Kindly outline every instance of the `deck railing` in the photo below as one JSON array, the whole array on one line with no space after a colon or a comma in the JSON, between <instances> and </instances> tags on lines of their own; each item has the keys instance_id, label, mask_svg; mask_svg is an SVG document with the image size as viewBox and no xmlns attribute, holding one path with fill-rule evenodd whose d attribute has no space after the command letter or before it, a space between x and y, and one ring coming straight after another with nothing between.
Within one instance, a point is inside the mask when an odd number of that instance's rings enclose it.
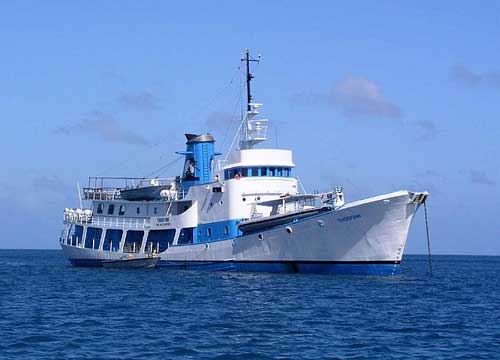
<instances>
[{"instance_id":1,"label":"deck railing","mask_svg":"<svg viewBox=\"0 0 500 360\"><path fill-rule=\"evenodd\" d=\"M95 226L104 227L139 229L149 228L151 222L150 218L142 217L127 217L105 216L94 216L91 209L65 209L64 214L64 220L66 223L83 224L91 224Z\"/></svg>"},{"instance_id":2,"label":"deck railing","mask_svg":"<svg viewBox=\"0 0 500 360\"><path fill-rule=\"evenodd\" d=\"M89 177L88 186L83 188L83 195L85 200L110 200L119 199L121 190L131 189L154 185L169 185L175 182L176 178L162 178L140 177Z\"/></svg>"},{"instance_id":3,"label":"deck railing","mask_svg":"<svg viewBox=\"0 0 500 360\"><path fill-rule=\"evenodd\" d=\"M120 217L98 216L94 216L92 220L92 224L96 226L117 228L142 229L149 228L151 223L150 218L139 217L135 218L129 217Z\"/></svg>"}]
</instances>

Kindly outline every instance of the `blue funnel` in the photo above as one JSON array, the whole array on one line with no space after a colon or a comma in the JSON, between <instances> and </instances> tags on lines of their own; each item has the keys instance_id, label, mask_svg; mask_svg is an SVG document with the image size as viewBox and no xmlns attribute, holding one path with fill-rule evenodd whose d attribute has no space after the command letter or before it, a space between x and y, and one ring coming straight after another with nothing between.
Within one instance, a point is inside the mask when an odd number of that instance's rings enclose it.
<instances>
[{"instance_id":1,"label":"blue funnel","mask_svg":"<svg viewBox=\"0 0 500 360\"><path fill-rule=\"evenodd\" d=\"M212 176L212 170L215 159L214 144L215 141L211 134L194 135L196 134L185 134L187 139L186 146L186 151L177 153L185 156L185 160L183 172L181 178L182 186L185 191L192 185L199 185L209 183L213 181Z\"/></svg>"}]
</instances>

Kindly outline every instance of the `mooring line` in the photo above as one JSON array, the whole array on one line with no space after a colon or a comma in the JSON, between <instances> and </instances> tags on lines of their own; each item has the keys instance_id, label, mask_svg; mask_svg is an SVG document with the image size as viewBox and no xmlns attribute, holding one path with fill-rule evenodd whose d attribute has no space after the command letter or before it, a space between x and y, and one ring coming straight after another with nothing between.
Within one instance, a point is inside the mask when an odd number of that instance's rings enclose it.
<instances>
[{"instance_id":1,"label":"mooring line","mask_svg":"<svg viewBox=\"0 0 500 360\"><path fill-rule=\"evenodd\" d=\"M431 254L430 239L429 232L428 221L427 204L426 206L427 199L425 199L423 203L424 205L425 224L426 228L427 246L428 252L428 256L429 270L431 277L432 275L432 259Z\"/></svg>"}]
</instances>

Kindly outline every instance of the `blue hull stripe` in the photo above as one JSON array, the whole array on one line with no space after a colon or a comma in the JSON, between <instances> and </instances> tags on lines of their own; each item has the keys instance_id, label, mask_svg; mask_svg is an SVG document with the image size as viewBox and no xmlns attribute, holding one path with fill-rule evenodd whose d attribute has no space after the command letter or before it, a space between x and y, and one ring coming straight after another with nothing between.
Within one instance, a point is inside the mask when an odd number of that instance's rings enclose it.
<instances>
[{"instance_id":1,"label":"blue hull stripe","mask_svg":"<svg viewBox=\"0 0 500 360\"><path fill-rule=\"evenodd\" d=\"M196 262L172 261L160 261L159 265L163 267L178 269L200 270L213 271L233 271L254 272L291 273L339 274L368 275L393 275L399 273L400 267L400 263L396 261L364 262L354 261L356 262L298 262L290 261L282 262L260 261L253 262L249 261L241 262L230 261L216 262L204 262L200 261Z\"/></svg>"},{"instance_id":2,"label":"blue hull stripe","mask_svg":"<svg viewBox=\"0 0 500 360\"><path fill-rule=\"evenodd\" d=\"M68 259L70 263L74 266L79 267L101 267L102 265L102 261L104 260L96 259Z\"/></svg>"},{"instance_id":3,"label":"blue hull stripe","mask_svg":"<svg viewBox=\"0 0 500 360\"><path fill-rule=\"evenodd\" d=\"M187 261L168 261L162 260L159 264L162 268L213 271L231 271L254 272L285 273L301 273L334 274L369 275L393 275L399 273L400 269L400 263L396 261L361 262L359 261L347 262L296 262L292 261L278 262L264 261L246 262L224 261L219 262ZM103 260L97 259L68 259L73 266L82 267L101 267Z\"/></svg>"}]
</instances>

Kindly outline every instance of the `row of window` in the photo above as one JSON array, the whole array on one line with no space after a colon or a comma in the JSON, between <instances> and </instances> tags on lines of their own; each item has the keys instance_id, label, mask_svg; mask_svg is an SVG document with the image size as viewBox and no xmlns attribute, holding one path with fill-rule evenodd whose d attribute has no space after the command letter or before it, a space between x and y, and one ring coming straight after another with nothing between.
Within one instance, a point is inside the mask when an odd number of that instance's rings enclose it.
<instances>
[{"instance_id":1,"label":"row of window","mask_svg":"<svg viewBox=\"0 0 500 360\"><path fill-rule=\"evenodd\" d=\"M115 204L108 204L107 213L109 215L114 215L115 211ZM118 215L121 216L125 215L126 208L126 204L122 204L121 206L120 204L118 211ZM98 203L97 206L96 213L99 214L103 214L104 212L104 204L102 203ZM154 207L153 210L154 215L157 215L159 212L157 207ZM140 214L141 213L141 209L140 207L136 207L136 214Z\"/></svg>"},{"instance_id":2,"label":"row of window","mask_svg":"<svg viewBox=\"0 0 500 360\"><path fill-rule=\"evenodd\" d=\"M242 168L236 168L224 171L224 176L226 180L235 178L246 177L260 177L264 176L271 177L291 177L291 168L287 167L244 167Z\"/></svg>"},{"instance_id":3,"label":"row of window","mask_svg":"<svg viewBox=\"0 0 500 360\"><path fill-rule=\"evenodd\" d=\"M166 250L174 242L176 231L175 229L166 229L164 230L153 230L149 231L146 241L145 248L145 252L150 252L155 251L158 253ZM76 246L83 243L85 248L94 249L99 249L103 229L100 228L88 227L84 241L83 238L83 227L78 224L75 228L73 235L69 236L67 240L67 244ZM132 230L128 230L125 236L123 252L128 253L136 253L140 251L144 235L144 231ZM120 248L120 243L123 234L123 230L117 229L107 229L103 241L102 250L109 251L118 252ZM193 228L184 228L180 230L178 244L188 244L193 243Z\"/></svg>"}]
</instances>

